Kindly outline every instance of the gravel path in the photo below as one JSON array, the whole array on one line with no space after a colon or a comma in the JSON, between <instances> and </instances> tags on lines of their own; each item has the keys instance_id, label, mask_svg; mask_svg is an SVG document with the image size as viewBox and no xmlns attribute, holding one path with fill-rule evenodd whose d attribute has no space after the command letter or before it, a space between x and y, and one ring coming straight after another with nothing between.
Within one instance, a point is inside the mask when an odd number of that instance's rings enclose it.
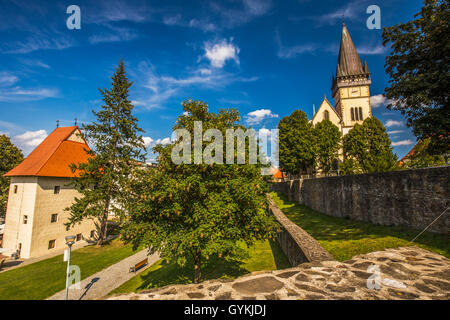
<instances>
[{"instance_id":1,"label":"gravel path","mask_svg":"<svg viewBox=\"0 0 450 320\"><path fill-rule=\"evenodd\" d=\"M137 271L136 274L140 273L160 259L158 253L148 256L148 250L149 249L145 249L97 273L81 281L80 289L69 289L69 300L84 300L97 299L103 297L136 275L132 272L129 272L130 267L143 260L148 257L148 264ZM61 300L65 299L65 289L46 299L49 300Z\"/></svg>"}]
</instances>

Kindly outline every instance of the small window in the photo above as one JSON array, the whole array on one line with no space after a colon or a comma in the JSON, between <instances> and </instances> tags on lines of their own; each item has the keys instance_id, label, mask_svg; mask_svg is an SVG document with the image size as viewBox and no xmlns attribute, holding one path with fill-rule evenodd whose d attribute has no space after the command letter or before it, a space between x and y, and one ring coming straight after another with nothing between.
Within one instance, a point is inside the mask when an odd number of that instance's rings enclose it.
<instances>
[{"instance_id":1,"label":"small window","mask_svg":"<svg viewBox=\"0 0 450 320\"><path fill-rule=\"evenodd\" d=\"M58 221L58 214L52 214L51 217L51 223L54 223Z\"/></svg>"},{"instance_id":2,"label":"small window","mask_svg":"<svg viewBox=\"0 0 450 320\"><path fill-rule=\"evenodd\" d=\"M55 246L56 240L50 240L48 245L48 249L52 249L56 247Z\"/></svg>"},{"instance_id":3,"label":"small window","mask_svg":"<svg viewBox=\"0 0 450 320\"><path fill-rule=\"evenodd\" d=\"M351 108L351 120L354 121L355 121L355 115L354 108Z\"/></svg>"},{"instance_id":4,"label":"small window","mask_svg":"<svg viewBox=\"0 0 450 320\"><path fill-rule=\"evenodd\" d=\"M90 235L91 238L94 238L95 236L95 230L91 230Z\"/></svg>"},{"instance_id":5,"label":"small window","mask_svg":"<svg viewBox=\"0 0 450 320\"><path fill-rule=\"evenodd\" d=\"M60 192L60 186L55 186L54 189L54 194L59 194Z\"/></svg>"},{"instance_id":6,"label":"small window","mask_svg":"<svg viewBox=\"0 0 450 320\"><path fill-rule=\"evenodd\" d=\"M329 120L329 113L326 109L324 112L324 118L325 120Z\"/></svg>"},{"instance_id":7,"label":"small window","mask_svg":"<svg viewBox=\"0 0 450 320\"><path fill-rule=\"evenodd\" d=\"M76 235L76 241L78 241L82 240L82 234L80 233Z\"/></svg>"},{"instance_id":8,"label":"small window","mask_svg":"<svg viewBox=\"0 0 450 320\"><path fill-rule=\"evenodd\" d=\"M18 186L16 185L14 185L14 193L17 194L18 188Z\"/></svg>"},{"instance_id":9,"label":"small window","mask_svg":"<svg viewBox=\"0 0 450 320\"><path fill-rule=\"evenodd\" d=\"M363 120L363 116L362 107L359 107L359 120L363 121L361 120Z\"/></svg>"},{"instance_id":10,"label":"small window","mask_svg":"<svg viewBox=\"0 0 450 320\"><path fill-rule=\"evenodd\" d=\"M26 215L24 215L23 218L23 224L27 224L28 220L28 216Z\"/></svg>"}]
</instances>

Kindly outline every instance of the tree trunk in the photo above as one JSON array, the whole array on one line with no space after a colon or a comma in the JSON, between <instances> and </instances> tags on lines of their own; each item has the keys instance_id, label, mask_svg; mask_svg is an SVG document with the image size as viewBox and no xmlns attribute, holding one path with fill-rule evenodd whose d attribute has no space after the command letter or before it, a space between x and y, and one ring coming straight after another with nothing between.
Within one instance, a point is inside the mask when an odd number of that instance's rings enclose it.
<instances>
[{"instance_id":1,"label":"tree trunk","mask_svg":"<svg viewBox=\"0 0 450 320\"><path fill-rule=\"evenodd\" d=\"M195 273L194 278L194 283L199 283L201 279L201 268L200 264L201 260L201 256L200 253L197 252L197 254L195 258L194 259L194 269Z\"/></svg>"},{"instance_id":2,"label":"tree trunk","mask_svg":"<svg viewBox=\"0 0 450 320\"><path fill-rule=\"evenodd\" d=\"M101 246L106 239L107 226L107 222L109 209L110 200L108 199L107 201L103 215L103 216L101 219L101 223L100 228L99 237L97 241L97 246Z\"/></svg>"}]
</instances>

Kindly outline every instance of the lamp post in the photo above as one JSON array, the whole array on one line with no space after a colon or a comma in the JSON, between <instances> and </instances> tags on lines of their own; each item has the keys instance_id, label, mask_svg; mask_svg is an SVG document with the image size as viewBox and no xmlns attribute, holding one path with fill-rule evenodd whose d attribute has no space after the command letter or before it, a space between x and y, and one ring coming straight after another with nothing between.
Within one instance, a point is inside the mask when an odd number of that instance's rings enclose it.
<instances>
[{"instance_id":1,"label":"lamp post","mask_svg":"<svg viewBox=\"0 0 450 320\"><path fill-rule=\"evenodd\" d=\"M66 277L66 289L65 300L68 300L69 279L70 260L71 254L71 248L75 241L76 237L72 235L73 236L67 236L65 237L66 243L69 249L68 250L68 255Z\"/></svg>"}]
</instances>

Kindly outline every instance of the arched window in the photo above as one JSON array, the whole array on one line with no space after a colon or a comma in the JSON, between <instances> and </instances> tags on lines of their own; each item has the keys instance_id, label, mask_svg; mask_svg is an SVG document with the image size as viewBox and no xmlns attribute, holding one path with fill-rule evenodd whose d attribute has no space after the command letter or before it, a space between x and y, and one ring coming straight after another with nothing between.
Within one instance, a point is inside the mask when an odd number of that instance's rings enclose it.
<instances>
[{"instance_id":1,"label":"arched window","mask_svg":"<svg viewBox=\"0 0 450 320\"><path fill-rule=\"evenodd\" d=\"M354 121L355 121L355 112L354 108L351 108L351 120Z\"/></svg>"},{"instance_id":2,"label":"arched window","mask_svg":"<svg viewBox=\"0 0 450 320\"><path fill-rule=\"evenodd\" d=\"M325 110L324 113L324 118L325 120L329 120L329 114L328 110Z\"/></svg>"},{"instance_id":3,"label":"arched window","mask_svg":"<svg viewBox=\"0 0 450 320\"><path fill-rule=\"evenodd\" d=\"M363 118L363 114L362 107L359 107L359 120L361 120L362 122Z\"/></svg>"}]
</instances>

